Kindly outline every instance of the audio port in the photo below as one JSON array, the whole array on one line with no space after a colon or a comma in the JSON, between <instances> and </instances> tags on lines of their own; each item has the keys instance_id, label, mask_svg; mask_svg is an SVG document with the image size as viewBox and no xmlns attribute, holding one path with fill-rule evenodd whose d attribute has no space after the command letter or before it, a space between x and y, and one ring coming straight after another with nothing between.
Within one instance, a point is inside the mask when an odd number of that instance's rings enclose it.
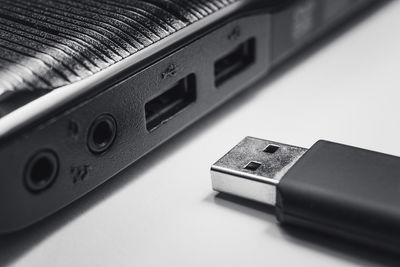
<instances>
[{"instance_id":1,"label":"audio port","mask_svg":"<svg viewBox=\"0 0 400 267\"><path fill-rule=\"evenodd\" d=\"M115 139L117 131L117 127L115 119L109 114L105 114L98 117L92 124L89 130L87 141L87 144L90 151L95 154L100 154L106 152L112 145Z\"/></svg>"},{"instance_id":2,"label":"audio port","mask_svg":"<svg viewBox=\"0 0 400 267\"><path fill-rule=\"evenodd\" d=\"M25 183L28 190L32 191L37 193L49 188L57 178L59 167L59 162L57 156L53 151L49 150L42 150L34 155L29 161L26 166L25 171Z\"/></svg>"}]
</instances>

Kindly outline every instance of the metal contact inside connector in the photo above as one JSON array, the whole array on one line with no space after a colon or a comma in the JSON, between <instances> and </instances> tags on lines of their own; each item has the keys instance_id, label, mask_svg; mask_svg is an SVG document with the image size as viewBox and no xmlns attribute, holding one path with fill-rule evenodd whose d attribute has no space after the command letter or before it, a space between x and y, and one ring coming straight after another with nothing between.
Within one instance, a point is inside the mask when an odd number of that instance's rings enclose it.
<instances>
[{"instance_id":1,"label":"metal contact inside connector","mask_svg":"<svg viewBox=\"0 0 400 267\"><path fill-rule=\"evenodd\" d=\"M258 162L252 161L248 163L244 168L245 169L252 171L256 171L262 164Z\"/></svg>"},{"instance_id":2,"label":"metal contact inside connector","mask_svg":"<svg viewBox=\"0 0 400 267\"><path fill-rule=\"evenodd\" d=\"M269 144L264 150L264 152L271 154L272 154L278 151L279 147L280 146Z\"/></svg>"}]
</instances>

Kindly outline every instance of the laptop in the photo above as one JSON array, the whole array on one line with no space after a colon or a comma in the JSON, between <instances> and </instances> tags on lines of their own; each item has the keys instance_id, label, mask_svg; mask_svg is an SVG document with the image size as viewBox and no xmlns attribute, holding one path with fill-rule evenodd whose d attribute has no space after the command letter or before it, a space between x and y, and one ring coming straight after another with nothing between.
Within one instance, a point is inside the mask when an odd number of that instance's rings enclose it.
<instances>
[{"instance_id":1,"label":"laptop","mask_svg":"<svg viewBox=\"0 0 400 267\"><path fill-rule=\"evenodd\" d=\"M313 43L371 9L379 1L365 0L279 0L87 0L0 0L0 234L14 232L41 220L85 195L151 151L260 79L271 74Z\"/></svg>"}]
</instances>

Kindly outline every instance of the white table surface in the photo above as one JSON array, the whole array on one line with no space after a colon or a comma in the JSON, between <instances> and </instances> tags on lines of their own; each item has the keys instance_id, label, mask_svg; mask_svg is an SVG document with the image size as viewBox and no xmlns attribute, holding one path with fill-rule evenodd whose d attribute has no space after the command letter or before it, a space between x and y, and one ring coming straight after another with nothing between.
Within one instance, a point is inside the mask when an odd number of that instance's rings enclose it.
<instances>
[{"instance_id":1,"label":"white table surface","mask_svg":"<svg viewBox=\"0 0 400 267\"><path fill-rule=\"evenodd\" d=\"M272 213L263 211L265 207L243 202L235 202L217 197L211 189L209 168L211 164L247 135L308 147L320 138L388 153L400 156L400 1L392 1L363 21L304 58L275 78L265 79L177 136L94 192L56 215L33 227L18 234L0 238L0 265L27 266L186 266L253 266L371 266L394 263L397 259L340 241L330 240L308 232L298 231L291 234L280 227Z\"/></svg>"}]
</instances>

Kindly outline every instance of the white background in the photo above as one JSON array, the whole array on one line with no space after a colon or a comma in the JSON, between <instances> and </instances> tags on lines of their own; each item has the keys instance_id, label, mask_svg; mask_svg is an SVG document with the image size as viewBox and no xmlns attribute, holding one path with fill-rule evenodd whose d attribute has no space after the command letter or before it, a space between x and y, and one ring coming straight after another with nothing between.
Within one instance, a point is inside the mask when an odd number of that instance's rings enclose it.
<instances>
[{"instance_id":1,"label":"white background","mask_svg":"<svg viewBox=\"0 0 400 267\"><path fill-rule=\"evenodd\" d=\"M260 206L218 198L211 188L209 166L244 137L248 135L305 147L309 147L320 138L388 153L400 156L400 1L392 1L360 23L309 55L304 57L281 74L260 82L132 166L96 191L54 216L35 226L18 234L0 238L0 265L31 266L227 266L368 266L393 263L397 259L343 242L301 231L290 233L282 229L277 223L273 213Z\"/></svg>"}]
</instances>

